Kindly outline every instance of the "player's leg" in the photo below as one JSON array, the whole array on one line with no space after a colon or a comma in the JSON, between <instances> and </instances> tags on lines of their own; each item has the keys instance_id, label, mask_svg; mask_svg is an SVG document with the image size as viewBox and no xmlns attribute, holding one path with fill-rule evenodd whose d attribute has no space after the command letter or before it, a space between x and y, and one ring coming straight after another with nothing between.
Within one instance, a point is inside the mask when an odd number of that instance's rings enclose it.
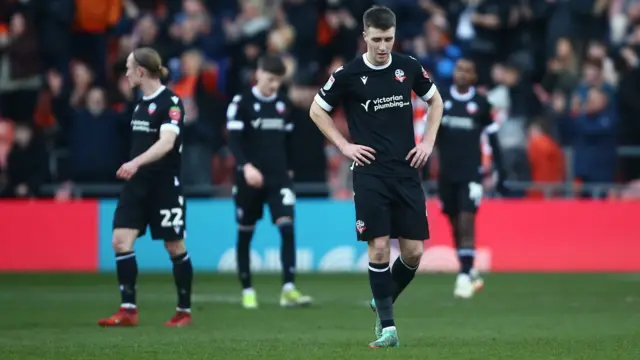
<instances>
[{"instance_id":1,"label":"player's leg","mask_svg":"<svg viewBox=\"0 0 640 360\"><path fill-rule=\"evenodd\" d=\"M165 323L166 326L177 327L189 325L191 322L191 300L193 276L193 268L191 260L186 248L184 239L169 239L164 241L165 247L167 249L173 265L173 270L174 282L176 287L178 300L175 314L170 320Z\"/></svg>"},{"instance_id":2,"label":"player's leg","mask_svg":"<svg viewBox=\"0 0 640 360\"><path fill-rule=\"evenodd\" d=\"M154 193L153 200L149 207L151 236L153 240L162 240L172 262L174 280L177 294L177 303L175 315L164 325L174 327L185 326L191 324L191 299L193 275L193 266L188 252L185 245L186 229L186 204L180 188L171 182L164 186L157 184L159 190Z\"/></svg>"},{"instance_id":3,"label":"player's leg","mask_svg":"<svg viewBox=\"0 0 640 360\"><path fill-rule=\"evenodd\" d=\"M292 184L287 184L283 187L276 187L269 190L267 201L271 212L272 220L279 230L281 238L282 289L280 299L280 305L283 307L292 307L307 306L312 303L312 298L303 294L296 288L295 283L296 251L295 244L294 217L295 195L292 189Z\"/></svg>"},{"instance_id":4,"label":"player's leg","mask_svg":"<svg viewBox=\"0 0 640 360\"><path fill-rule=\"evenodd\" d=\"M454 296L462 298L471 298L475 292L481 289L483 285L483 281L474 269L475 253L475 221L477 209L482 196L482 184L472 182L465 186L460 187L458 202L460 211L456 218L457 222L456 227L459 235L458 252L461 267L454 290Z\"/></svg>"},{"instance_id":5,"label":"player's leg","mask_svg":"<svg viewBox=\"0 0 640 360\"><path fill-rule=\"evenodd\" d=\"M398 340L393 311L392 287L393 283L390 266L390 244L389 237L391 232L390 223L390 196L387 186L383 180L371 175L353 173L354 200L356 212L356 222L357 240L368 242L368 275L373 298L371 305L376 314L376 321L375 330L376 340L368 345L373 348L384 347L394 347L398 345Z\"/></svg>"},{"instance_id":6,"label":"player's leg","mask_svg":"<svg viewBox=\"0 0 640 360\"><path fill-rule=\"evenodd\" d=\"M112 248L115 254L117 277L121 295L121 304L118 312L110 317L98 320L99 326L134 326L138 324L138 318L136 300L136 283L138 272L138 268L135 254L133 247L135 240L144 233L147 223L141 190L126 184L117 205L113 220Z\"/></svg>"},{"instance_id":7,"label":"player's leg","mask_svg":"<svg viewBox=\"0 0 640 360\"><path fill-rule=\"evenodd\" d=\"M236 211L236 219L238 227L236 250L236 257L238 277L242 288L242 304L244 308L250 309L254 309L258 307L257 296L252 284L252 276L250 266L250 255L251 243L257 221L262 218L264 202L263 192L259 190L251 188L244 182L240 182L233 188L233 194Z\"/></svg>"},{"instance_id":8,"label":"player's leg","mask_svg":"<svg viewBox=\"0 0 640 360\"><path fill-rule=\"evenodd\" d=\"M395 261L392 268L392 276L394 281L393 294L394 303L414 278L424 252L424 241L430 237L429 232L424 192L418 179L400 179L395 191L397 200L392 207L392 236L399 238L400 255Z\"/></svg>"}]
</instances>

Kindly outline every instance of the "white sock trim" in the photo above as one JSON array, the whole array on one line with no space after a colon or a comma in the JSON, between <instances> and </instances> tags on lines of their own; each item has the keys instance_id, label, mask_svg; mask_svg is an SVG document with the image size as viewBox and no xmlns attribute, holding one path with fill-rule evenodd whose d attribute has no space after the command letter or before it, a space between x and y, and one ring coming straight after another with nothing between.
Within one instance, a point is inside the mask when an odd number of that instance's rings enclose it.
<instances>
[{"instance_id":1,"label":"white sock trim","mask_svg":"<svg viewBox=\"0 0 640 360\"><path fill-rule=\"evenodd\" d=\"M413 266L408 265L403 259L402 256L399 256L398 258L400 261L407 269L412 270L417 270L419 266L419 262L417 265Z\"/></svg>"},{"instance_id":2,"label":"white sock trim","mask_svg":"<svg viewBox=\"0 0 640 360\"><path fill-rule=\"evenodd\" d=\"M123 303L119 306L122 308L127 309L135 309L137 308L136 304L128 303Z\"/></svg>"},{"instance_id":3,"label":"white sock trim","mask_svg":"<svg viewBox=\"0 0 640 360\"><path fill-rule=\"evenodd\" d=\"M290 282L283 284L282 290L285 291L291 291L295 289L295 286L293 282Z\"/></svg>"},{"instance_id":4,"label":"white sock trim","mask_svg":"<svg viewBox=\"0 0 640 360\"><path fill-rule=\"evenodd\" d=\"M176 311L180 312L191 313L191 309L189 308L182 308L178 307L177 306Z\"/></svg>"},{"instance_id":5,"label":"white sock trim","mask_svg":"<svg viewBox=\"0 0 640 360\"><path fill-rule=\"evenodd\" d=\"M389 326L391 327L386 327L382 329L383 331L387 330L392 331L396 331L396 327L394 326Z\"/></svg>"},{"instance_id":6,"label":"white sock trim","mask_svg":"<svg viewBox=\"0 0 640 360\"><path fill-rule=\"evenodd\" d=\"M390 268L388 265L386 268L382 269L375 268L371 266L368 266L368 268L370 271L377 272L384 272L389 270Z\"/></svg>"}]
</instances>

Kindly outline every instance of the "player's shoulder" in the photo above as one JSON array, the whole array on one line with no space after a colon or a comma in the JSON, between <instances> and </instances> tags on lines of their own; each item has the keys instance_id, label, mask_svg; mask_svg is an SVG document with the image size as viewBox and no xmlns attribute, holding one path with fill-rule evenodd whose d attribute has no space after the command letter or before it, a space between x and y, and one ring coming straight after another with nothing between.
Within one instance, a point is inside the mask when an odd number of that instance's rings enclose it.
<instances>
[{"instance_id":1,"label":"player's shoulder","mask_svg":"<svg viewBox=\"0 0 640 360\"><path fill-rule=\"evenodd\" d=\"M476 103L486 106L490 106L490 103L487 96L485 94L481 93L476 89L475 88L475 93L473 99Z\"/></svg>"},{"instance_id":2,"label":"player's shoulder","mask_svg":"<svg viewBox=\"0 0 640 360\"><path fill-rule=\"evenodd\" d=\"M167 88L159 94L157 98L157 102L161 103L162 105L166 107L177 106L182 106L182 100L179 95L178 95L172 90L168 88Z\"/></svg>"},{"instance_id":3,"label":"player's shoulder","mask_svg":"<svg viewBox=\"0 0 640 360\"><path fill-rule=\"evenodd\" d=\"M411 68L422 68L422 65L417 58L416 58L411 55L396 52L392 52L392 63L396 63L396 66L400 65L404 65Z\"/></svg>"}]
</instances>

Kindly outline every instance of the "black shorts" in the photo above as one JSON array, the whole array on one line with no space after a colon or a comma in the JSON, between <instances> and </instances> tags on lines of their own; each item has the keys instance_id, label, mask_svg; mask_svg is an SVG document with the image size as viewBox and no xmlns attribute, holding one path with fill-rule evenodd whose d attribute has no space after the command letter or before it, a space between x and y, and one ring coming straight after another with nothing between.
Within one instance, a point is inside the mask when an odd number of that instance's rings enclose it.
<instances>
[{"instance_id":1,"label":"black shorts","mask_svg":"<svg viewBox=\"0 0 640 360\"><path fill-rule=\"evenodd\" d=\"M273 224L278 219L284 217L294 218L294 208L296 197L293 188L293 183L291 179L287 177L280 181L272 182L265 182L262 188L254 188L248 185L242 173L238 173L236 177L236 184L233 190L233 194L236 210L236 217L238 225L248 226L252 226L263 217L264 204L268 204Z\"/></svg>"},{"instance_id":2,"label":"black shorts","mask_svg":"<svg viewBox=\"0 0 640 360\"><path fill-rule=\"evenodd\" d=\"M125 184L119 198L113 221L113 228L138 229L140 237L145 234L147 226L149 226L152 239L156 240L173 241L184 239L186 235L186 204L177 178L166 176L156 176L153 180L145 181L133 179Z\"/></svg>"},{"instance_id":3,"label":"black shorts","mask_svg":"<svg viewBox=\"0 0 640 360\"><path fill-rule=\"evenodd\" d=\"M425 240L429 238L429 233L424 192L418 177L414 178L398 178L382 177L354 172L353 177L353 184L356 215L356 227L357 239L361 241L367 241L384 236L414 240Z\"/></svg>"},{"instance_id":4,"label":"black shorts","mask_svg":"<svg viewBox=\"0 0 640 360\"><path fill-rule=\"evenodd\" d=\"M443 213L450 216L454 216L462 212L476 213L482 198L483 190L482 184L478 182L452 182L439 180L438 185L438 195L440 200Z\"/></svg>"}]
</instances>

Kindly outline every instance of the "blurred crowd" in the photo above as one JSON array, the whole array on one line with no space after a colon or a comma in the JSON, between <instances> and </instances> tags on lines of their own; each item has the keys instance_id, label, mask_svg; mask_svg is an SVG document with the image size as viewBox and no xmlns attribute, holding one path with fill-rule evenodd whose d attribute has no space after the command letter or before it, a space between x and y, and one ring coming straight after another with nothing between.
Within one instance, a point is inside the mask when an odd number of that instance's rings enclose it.
<instances>
[{"instance_id":1,"label":"blurred crowd","mask_svg":"<svg viewBox=\"0 0 640 360\"><path fill-rule=\"evenodd\" d=\"M182 98L186 107L183 184L203 187L232 181L233 159L226 147L225 109L232 96L252 83L257 59L264 53L281 54L288 68L284 87L294 106L298 152L294 162L296 183L330 183L332 197L349 196L349 165L308 119L308 109L318 88L333 70L363 51L361 16L373 4L389 5L398 15L396 50L411 54L421 62L443 92L449 90L455 60L463 56L476 61L480 90L486 93L494 107L495 120L501 123L500 137L510 180L542 182L627 183L640 178L640 156L619 157L618 147L640 145L640 0L113 0L0 0L0 194L9 197L39 196L54 192L61 198L70 196L77 185L116 183L115 171L127 159L130 114L139 93L129 88L125 75L125 58L135 47L150 46L160 52L170 72L168 83ZM416 134L422 134L424 103L414 101ZM424 178L434 178L439 170L435 155L425 171ZM341 131L349 132L339 110L335 117ZM44 184L58 184L54 189L45 190ZM572 149L569 162L566 148Z\"/></svg>"}]
</instances>

